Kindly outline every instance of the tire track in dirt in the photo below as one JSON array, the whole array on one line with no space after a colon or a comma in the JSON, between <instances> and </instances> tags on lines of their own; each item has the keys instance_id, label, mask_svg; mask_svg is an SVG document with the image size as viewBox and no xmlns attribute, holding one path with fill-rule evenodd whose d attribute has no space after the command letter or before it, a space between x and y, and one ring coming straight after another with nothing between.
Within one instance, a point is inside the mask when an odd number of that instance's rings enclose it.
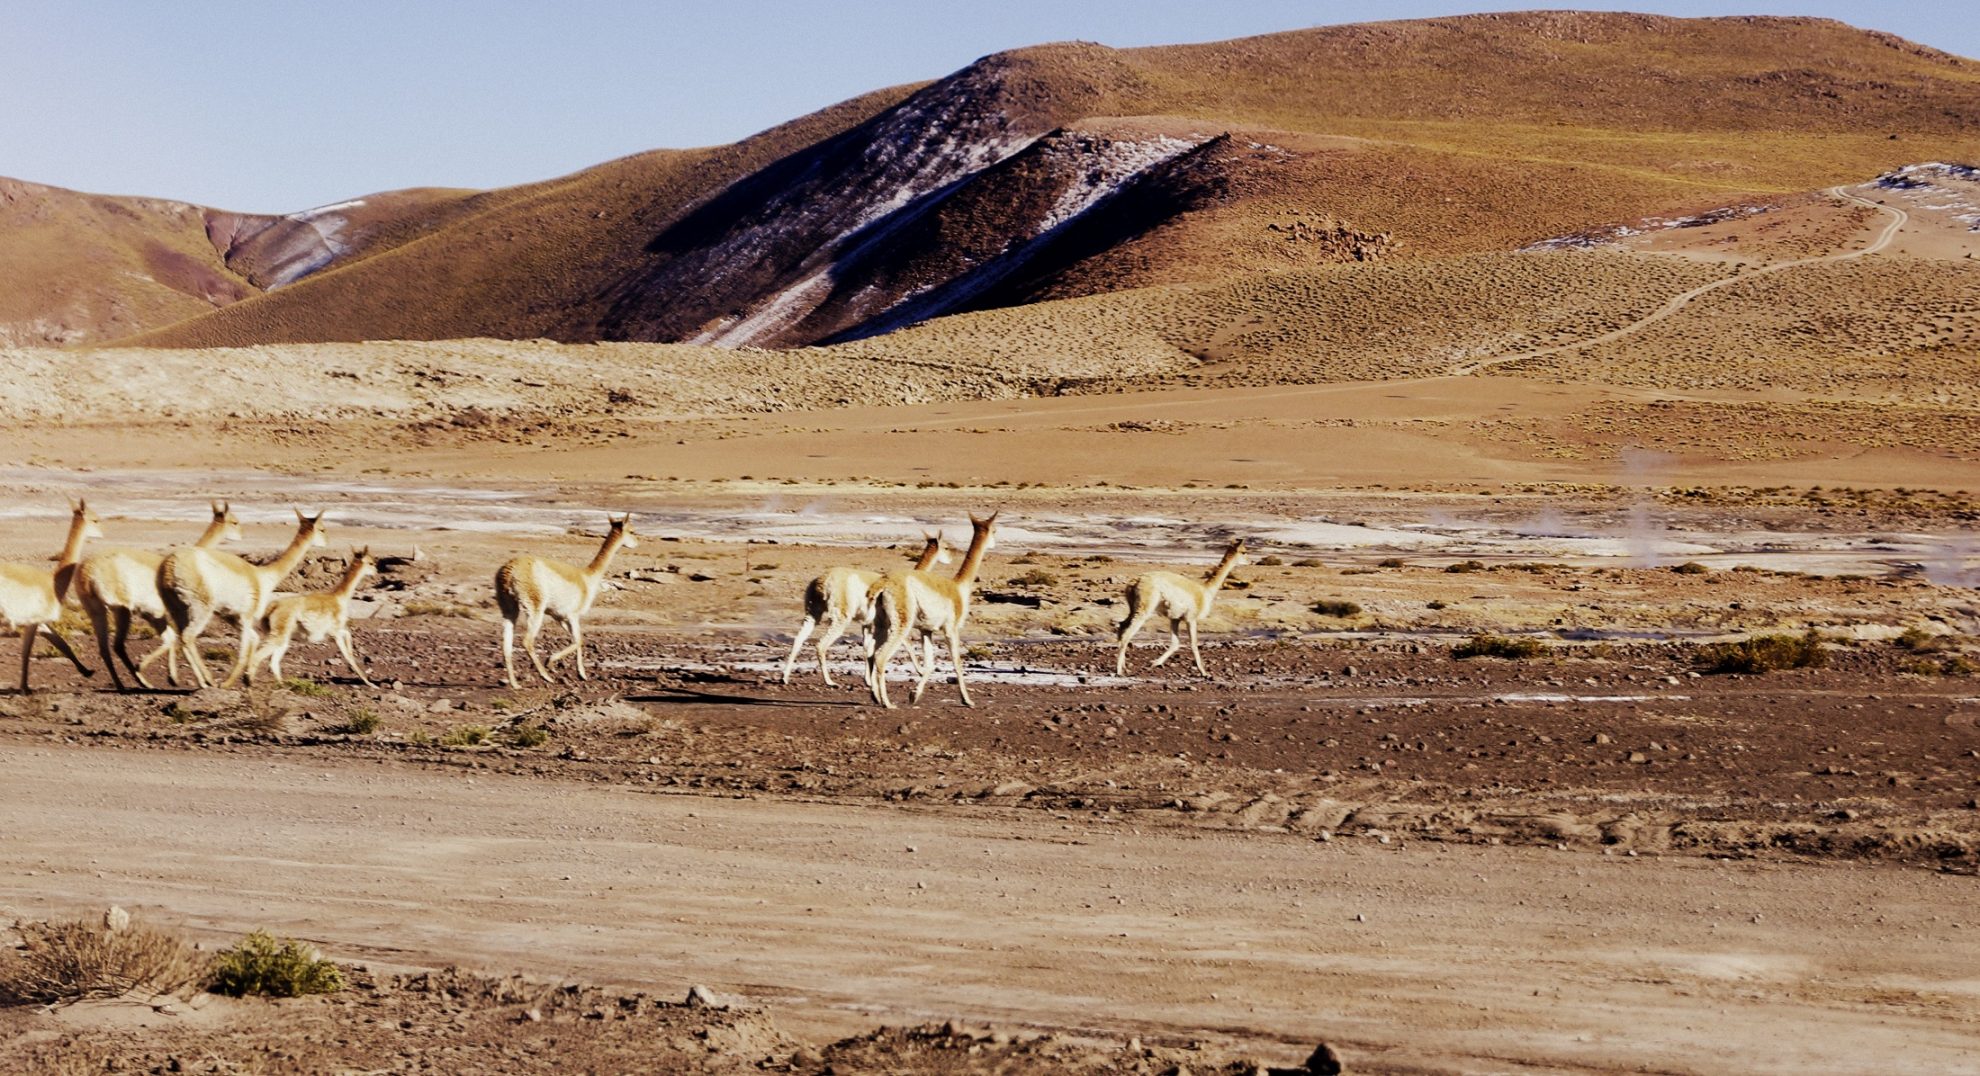
<instances>
[{"instance_id":1,"label":"tire track in dirt","mask_svg":"<svg viewBox=\"0 0 1980 1076\"><path fill-rule=\"evenodd\" d=\"M1883 230L1870 244L1859 250L1777 263L1719 279L1680 293L1640 320L1588 339L1510 355L1496 357L1454 367L1450 371L1450 376L1469 376L1516 362L1566 353L1623 339L1678 314L1699 297L1736 283L1800 267L1851 260L1876 253L1886 248L1909 219L1909 214L1903 210L1866 199L1837 185L1826 192L1841 200L1880 211L1892 217Z\"/></svg>"}]
</instances>

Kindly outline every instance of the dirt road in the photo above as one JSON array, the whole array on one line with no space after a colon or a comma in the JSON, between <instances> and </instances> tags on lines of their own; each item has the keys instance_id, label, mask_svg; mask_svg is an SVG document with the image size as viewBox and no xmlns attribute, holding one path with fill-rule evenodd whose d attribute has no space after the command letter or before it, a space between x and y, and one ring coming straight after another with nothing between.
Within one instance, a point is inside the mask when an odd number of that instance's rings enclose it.
<instances>
[{"instance_id":1,"label":"dirt road","mask_svg":"<svg viewBox=\"0 0 1980 1076\"><path fill-rule=\"evenodd\" d=\"M1891 867L1771 864L1360 840L1152 831L986 808L925 810L663 796L567 783L401 766L18 745L0 759L0 901L10 913L39 915L120 902L155 920L228 935L262 925L320 941L340 956L404 963L449 962L678 990L695 981L772 1003L783 1025L806 1033L941 1016L1215 1040L1289 1063L1325 1037L1377 1072L1393 1066L1507 1071L1718 1070L1938 1073L1980 1070L1980 943L1972 880Z\"/></svg>"}]
</instances>

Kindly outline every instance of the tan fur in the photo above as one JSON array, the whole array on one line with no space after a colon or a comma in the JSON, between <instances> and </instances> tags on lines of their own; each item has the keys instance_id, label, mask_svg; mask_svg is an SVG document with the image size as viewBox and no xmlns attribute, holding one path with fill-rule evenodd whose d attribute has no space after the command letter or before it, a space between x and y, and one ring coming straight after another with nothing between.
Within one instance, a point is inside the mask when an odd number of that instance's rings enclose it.
<instances>
[{"instance_id":1,"label":"tan fur","mask_svg":"<svg viewBox=\"0 0 1980 1076\"><path fill-rule=\"evenodd\" d=\"M1244 542L1240 539L1232 542L1221 560L1202 581L1191 580L1172 572L1158 571L1145 574L1129 584L1126 593L1128 612L1118 630L1117 675L1124 675L1128 650L1131 641L1151 617L1159 615L1170 620L1171 644L1152 664L1159 667L1176 653L1182 643L1177 628L1187 625L1189 646L1199 674L1208 675L1198 649L1198 624L1210 611L1217 593L1242 555Z\"/></svg>"},{"instance_id":2,"label":"tan fur","mask_svg":"<svg viewBox=\"0 0 1980 1076\"><path fill-rule=\"evenodd\" d=\"M911 701L920 702L934 669L933 635L939 631L947 639L961 698L965 706L973 706L961 663L960 633L968 615L974 583L984 555L994 544L995 512L986 518L971 517L972 541L954 577L946 577L924 570L889 575L873 585L868 596L875 604L874 628L875 650L868 663L869 688L876 703L894 709L885 681L885 668L899 647L910 644L914 633L922 634L923 652Z\"/></svg>"},{"instance_id":3,"label":"tan fur","mask_svg":"<svg viewBox=\"0 0 1980 1076\"><path fill-rule=\"evenodd\" d=\"M281 662L298 627L302 628L311 644L333 639L345 663L366 687L375 687L363 670L355 654L348 621L350 601L363 580L376 572L376 561L367 548L357 550L338 584L326 591L278 597L270 603L262 624L263 640L250 661L256 667L266 661L277 681L282 678Z\"/></svg>"},{"instance_id":4,"label":"tan fur","mask_svg":"<svg viewBox=\"0 0 1980 1076\"><path fill-rule=\"evenodd\" d=\"M101 536L99 520L82 500L72 505L72 519L63 548L52 571L35 565L0 564L0 626L19 633L22 640L19 689L22 694L30 693L29 668L36 642L42 630L48 632L51 643L87 678L95 673L83 663L57 627L85 540Z\"/></svg>"},{"instance_id":5,"label":"tan fur","mask_svg":"<svg viewBox=\"0 0 1980 1076\"><path fill-rule=\"evenodd\" d=\"M535 643L546 616L562 621L572 635L571 645L550 655L549 666L575 653L579 680L589 679L583 655L580 619L595 602L611 559L620 548L637 548L629 514L610 521L608 533L589 566L582 568L560 561L528 555L515 557L499 569L495 581L495 595L503 620L501 642L507 687L517 688L513 656L516 622L524 622L523 647L540 678L547 683L556 682L537 653Z\"/></svg>"},{"instance_id":6,"label":"tan fur","mask_svg":"<svg viewBox=\"0 0 1980 1076\"><path fill-rule=\"evenodd\" d=\"M167 658L169 682L178 684L176 633L171 626L156 582L164 554L132 550L114 549L96 552L83 560L77 570L74 586L78 602L90 618L100 655L118 692L129 690L118 673L118 659L144 689L152 688L142 673L161 656ZM193 545L207 549L241 537L239 521L226 502L211 502L211 521ZM127 645L133 615L147 623L159 637L160 645L140 662L133 663Z\"/></svg>"},{"instance_id":7,"label":"tan fur","mask_svg":"<svg viewBox=\"0 0 1980 1076\"><path fill-rule=\"evenodd\" d=\"M868 594L882 573L851 567L834 567L809 582L804 592L805 619L799 627L782 671L782 683L789 684L799 652L813 629L822 627L815 646L821 673L827 686L837 686L830 673L827 660L829 647L849 628L856 625L861 629L863 656L869 660L875 647L871 629L875 606ZM939 534L925 535L925 544L913 570L925 570L936 564L946 563L951 558Z\"/></svg>"},{"instance_id":8,"label":"tan fur","mask_svg":"<svg viewBox=\"0 0 1980 1076\"><path fill-rule=\"evenodd\" d=\"M234 622L240 630L240 642L233 666L220 687L231 687L244 680L251 686L253 675L251 659L258 645L260 623L281 582L295 569L310 548L325 545L323 514L308 518L297 510L298 530L279 557L262 567L231 553L201 547L182 547L169 553L159 567L157 581L171 627L179 634L178 643L201 689L214 686L197 645L200 635L215 617Z\"/></svg>"}]
</instances>

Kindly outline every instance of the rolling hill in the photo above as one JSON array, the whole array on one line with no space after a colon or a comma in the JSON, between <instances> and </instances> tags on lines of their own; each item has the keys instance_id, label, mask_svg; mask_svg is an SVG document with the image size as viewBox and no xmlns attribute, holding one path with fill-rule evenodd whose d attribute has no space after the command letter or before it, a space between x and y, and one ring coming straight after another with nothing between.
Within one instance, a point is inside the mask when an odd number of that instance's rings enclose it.
<instances>
[{"instance_id":1,"label":"rolling hill","mask_svg":"<svg viewBox=\"0 0 1980 1076\"><path fill-rule=\"evenodd\" d=\"M1906 161L1980 159L1980 63L1822 19L1696 19L1548 12L1337 26L1211 44L1126 50L1073 42L994 55L933 83L878 91L723 148L646 153L544 183L492 192L407 192L313 212L374 214L337 244L314 240L316 216L247 220L189 206L129 223L125 240L78 216L69 243L45 235L33 249L69 259L60 285L0 296L0 322L20 325L59 307L116 310L85 333L52 342L86 342L137 329L127 343L180 347L475 337L682 342L766 348L857 341L946 315L1173 285L1212 286L1261 273L1364 267L1487 255L1598 227L1864 180ZM151 242L178 253L200 272L149 270L145 304L102 298L136 286L91 278L89 265L129 267ZM19 265L12 227L0 235L0 258ZM77 254L111 244L121 261Z\"/></svg>"}]
</instances>

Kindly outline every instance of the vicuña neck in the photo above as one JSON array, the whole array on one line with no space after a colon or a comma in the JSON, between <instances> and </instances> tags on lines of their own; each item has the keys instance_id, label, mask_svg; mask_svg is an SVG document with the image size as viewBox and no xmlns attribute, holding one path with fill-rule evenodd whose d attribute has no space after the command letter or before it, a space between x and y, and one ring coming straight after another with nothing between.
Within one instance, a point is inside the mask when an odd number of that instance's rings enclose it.
<instances>
[{"instance_id":1,"label":"vicu\u00f1a neck","mask_svg":"<svg viewBox=\"0 0 1980 1076\"><path fill-rule=\"evenodd\" d=\"M1241 551L1237 550L1229 551L1205 579L1206 588L1213 591L1220 589L1234 568Z\"/></svg>"},{"instance_id":2,"label":"vicu\u00f1a neck","mask_svg":"<svg viewBox=\"0 0 1980 1076\"><path fill-rule=\"evenodd\" d=\"M58 568L66 568L74 565L79 561L82 548L86 539L87 520L83 512L76 512L74 516L66 538L64 547L57 562Z\"/></svg>"},{"instance_id":3,"label":"vicu\u00f1a neck","mask_svg":"<svg viewBox=\"0 0 1980 1076\"><path fill-rule=\"evenodd\" d=\"M934 564L940 552L941 546L941 539L929 539L915 565L914 570L927 570Z\"/></svg>"},{"instance_id":4,"label":"vicu\u00f1a neck","mask_svg":"<svg viewBox=\"0 0 1980 1076\"><path fill-rule=\"evenodd\" d=\"M224 537L227 527L227 520L223 517L214 517L193 545L198 547L208 548L216 544Z\"/></svg>"},{"instance_id":5,"label":"vicu\u00f1a neck","mask_svg":"<svg viewBox=\"0 0 1980 1076\"><path fill-rule=\"evenodd\" d=\"M364 572L365 561L360 558L354 560L333 592L339 597L348 598L354 593Z\"/></svg>"},{"instance_id":6,"label":"vicu\u00f1a neck","mask_svg":"<svg viewBox=\"0 0 1980 1076\"><path fill-rule=\"evenodd\" d=\"M267 566L266 571L274 575L276 579L283 579L298 565L310 546L311 539L315 531L314 521L301 523L294 538L278 557Z\"/></svg>"},{"instance_id":7,"label":"vicu\u00f1a neck","mask_svg":"<svg viewBox=\"0 0 1980 1076\"><path fill-rule=\"evenodd\" d=\"M954 577L957 583L968 584L973 582L979 570L981 561L987 550L987 546L991 531L991 523L977 524L968 550Z\"/></svg>"},{"instance_id":8,"label":"vicu\u00f1a neck","mask_svg":"<svg viewBox=\"0 0 1980 1076\"><path fill-rule=\"evenodd\" d=\"M585 570L586 576L594 580L603 576L623 540L622 532L615 530L608 535L599 550Z\"/></svg>"}]
</instances>

